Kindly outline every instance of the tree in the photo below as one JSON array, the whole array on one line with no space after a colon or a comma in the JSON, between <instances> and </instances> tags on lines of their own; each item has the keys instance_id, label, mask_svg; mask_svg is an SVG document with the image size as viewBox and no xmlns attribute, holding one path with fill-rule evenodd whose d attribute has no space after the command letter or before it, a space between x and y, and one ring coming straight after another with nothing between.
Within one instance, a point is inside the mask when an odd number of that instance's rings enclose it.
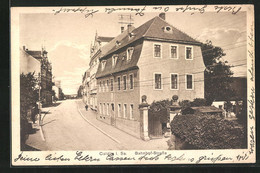
<instances>
[{"instance_id":1,"label":"tree","mask_svg":"<svg viewBox=\"0 0 260 173\"><path fill-rule=\"evenodd\" d=\"M20 76L20 118L21 142L21 146L22 148L24 144L27 136L29 132L28 120L30 120L31 116L27 113L30 111L31 111L33 106L36 106L36 102L38 101L38 97L37 80L34 76L34 73L30 73L26 74L22 73Z\"/></svg>"},{"instance_id":2,"label":"tree","mask_svg":"<svg viewBox=\"0 0 260 173\"><path fill-rule=\"evenodd\" d=\"M231 86L233 73L230 68L232 68L231 67L226 60L225 62L222 57L226 55L223 51L223 49L219 47L213 46L211 41L206 41L206 43L202 45L202 52L204 63L206 67L204 74L205 76L205 100L206 98L208 104L211 104L215 99L219 99L227 101L232 97L234 96L234 92Z\"/></svg>"}]
</instances>

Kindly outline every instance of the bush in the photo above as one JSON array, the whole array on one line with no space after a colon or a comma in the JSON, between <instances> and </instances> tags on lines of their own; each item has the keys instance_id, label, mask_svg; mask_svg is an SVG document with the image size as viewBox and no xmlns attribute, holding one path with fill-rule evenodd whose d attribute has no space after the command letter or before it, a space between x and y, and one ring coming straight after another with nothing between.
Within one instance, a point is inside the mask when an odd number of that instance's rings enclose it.
<instances>
[{"instance_id":1,"label":"bush","mask_svg":"<svg viewBox=\"0 0 260 173\"><path fill-rule=\"evenodd\" d=\"M195 98L191 104L192 106L196 107L203 106L207 106L207 103L205 99L201 98Z\"/></svg>"},{"instance_id":2,"label":"bush","mask_svg":"<svg viewBox=\"0 0 260 173\"><path fill-rule=\"evenodd\" d=\"M149 111L149 115L151 116L155 116L159 117L161 122L164 123L165 123L169 120L167 119L168 117L168 109L171 104L171 101L169 99L165 99L167 100L155 101L153 102L150 107Z\"/></svg>"},{"instance_id":3,"label":"bush","mask_svg":"<svg viewBox=\"0 0 260 173\"><path fill-rule=\"evenodd\" d=\"M245 128L240 126L235 122L226 120L222 118L209 115L178 115L173 120L171 123L171 130L173 134L194 147L194 149L229 149L246 148L246 132Z\"/></svg>"}]
</instances>

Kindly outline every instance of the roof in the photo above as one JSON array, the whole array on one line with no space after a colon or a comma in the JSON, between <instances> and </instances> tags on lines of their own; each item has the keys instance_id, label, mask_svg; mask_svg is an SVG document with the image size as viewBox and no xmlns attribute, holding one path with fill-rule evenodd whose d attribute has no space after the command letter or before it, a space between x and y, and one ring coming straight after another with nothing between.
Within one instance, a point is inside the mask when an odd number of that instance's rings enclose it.
<instances>
[{"instance_id":1,"label":"roof","mask_svg":"<svg viewBox=\"0 0 260 173\"><path fill-rule=\"evenodd\" d=\"M102 53L99 60L107 60L105 67L103 71L101 69L101 63L98 68L96 77L99 78L106 75L110 74L115 73L133 68L138 68L137 65L140 55L142 48L142 44L137 41L144 39L158 39L164 41L169 41L179 43L194 44L198 45L202 44L181 31L177 29L159 17L155 17L136 28L131 28L125 31L121 34L112 40L106 45L102 49ZM140 45L135 46L131 61L127 62L122 60L123 54L119 55L116 66L112 68L112 60L111 55L116 54L122 49L128 46L129 47L136 43L140 43ZM164 32L162 28L167 26L170 26L172 29L172 33ZM116 46L116 41L120 42L120 46ZM134 36L131 38L129 38L129 32Z\"/></svg>"},{"instance_id":2,"label":"roof","mask_svg":"<svg viewBox=\"0 0 260 173\"><path fill-rule=\"evenodd\" d=\"M26 50L26 54L27 53L32 56L38 60L40 60L42 57L41 53L43 52L39 51L32 51Z\"/></svg>"},{"instance_id":3,"label":"roof","mask_svg":"<svg viewBox=\"0 0 260 173\"><path fill-rule=\"evenodd\" d=\"M192 107L190 108L196 111L198 111L204 113L218 113L219 111L219 113L223 112L223 110L215 107L213 106L203 106L199 107Z\"/></svg>"},{"instance_id":4,"label":"roof","mask_svg":"<svg viewBox=\"0 0 260 173\"><path fill-rule=\"evenodd\" d=\"M114 40L114 37L110 37L98 36L97 41L106 42L110 42L113 38Z\"/></svg>"}]
</instances>

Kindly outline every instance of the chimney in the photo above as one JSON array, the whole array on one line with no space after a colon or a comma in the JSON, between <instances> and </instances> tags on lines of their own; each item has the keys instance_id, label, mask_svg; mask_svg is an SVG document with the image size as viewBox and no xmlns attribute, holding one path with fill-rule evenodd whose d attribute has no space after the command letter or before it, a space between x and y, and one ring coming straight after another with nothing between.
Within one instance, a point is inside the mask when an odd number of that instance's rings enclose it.
<instances>
[{"instance_id":1,"label":"chimney","mask_svg":"<svg viewBox=\"0 0 260 173\"><path fill-rule=\"evenodd\" d=\"M160 13L159 16L161 19L165 20L165 16L166 18L165 13Z\"/></svg>"},{"instance_id":2,"label":"chimney","mask_svg":"<svg viewBox=\"0 0 260 173\"><path fill-rule=\"evenodd\" d=\"M125 32L124 31L124 27L122 25L121 27L121 33Z\"/></svg>"}]
</instances>

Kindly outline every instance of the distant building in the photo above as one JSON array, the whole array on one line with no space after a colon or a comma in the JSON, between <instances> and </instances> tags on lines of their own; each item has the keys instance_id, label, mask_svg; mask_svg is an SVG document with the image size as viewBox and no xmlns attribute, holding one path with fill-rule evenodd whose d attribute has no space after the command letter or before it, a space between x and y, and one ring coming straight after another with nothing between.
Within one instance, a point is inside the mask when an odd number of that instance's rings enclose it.
<instances>
[{"instance_id":1,"label":"distant building","mask_svg":"<svg viewBox=\"0 0 260 173\"><path fill-rule=\"evenodd\" d=\"M112 40L113 40L113 37L108 37L98 36L98 35L96 32L95 39L93 45L90 46L90 56L89 69L86 73L87 77L85 77L84 86L85 84L88 88L85 87L85 91L88 91L87 98L83 97L84 100L89 106L92 110L97 110L97 87L96 74L99 63L99 59L101 55L103 55L106 50L105 45ZM87 99L87 103L86 101Z\"/></svg>"},{"instance_id":2,"label":"distant building","mask_svg":"<svg viewBox=\"0 0 260 173\"><path fill-rule=\"evenodd\" d=\"M48 59L47 54L48 53L43 47L41 51L35 51L29 50L24 47L23 46L23 50L28 54L33 57L40 62L41 66L40 68L41 78L41 96L42 104L45 105L52 104L52 98L53 94L52 89L53 84L52 79L52 66Z\"/></svg>"},{"instance_id":3,"label":"distant building","mask_svg":"<svg viewBox=\"0 0 260 173\"><path fill-rule=\"evenodd\" d=\"M135 136L140 137L143 129L152 124L159 124L160 126L153 128L163 128L159 119L150 119L146 121L141 117L145 116L140 112L139 106L142 102L141 96L147 95L147 101L150 105L154 101L170 98L174 95L178 96L180 100L192 100L196 98L204 98L204 73L196 73L198 69L205 68L203 61L201 49L201 43L192 38L165 21L165 14L161 12L160 17L156 17L152 19L135 29L126 30L124 36L120 35L114 39L115 41L108 44L111 48L104 55L100 56L100 62L96 75L98 87L97 99L98 103L98 114L97 118L109 124L111 124L124 131ZM149 132L149 136L153 136L154 129Z\"/></svg>"}]
</instances>

